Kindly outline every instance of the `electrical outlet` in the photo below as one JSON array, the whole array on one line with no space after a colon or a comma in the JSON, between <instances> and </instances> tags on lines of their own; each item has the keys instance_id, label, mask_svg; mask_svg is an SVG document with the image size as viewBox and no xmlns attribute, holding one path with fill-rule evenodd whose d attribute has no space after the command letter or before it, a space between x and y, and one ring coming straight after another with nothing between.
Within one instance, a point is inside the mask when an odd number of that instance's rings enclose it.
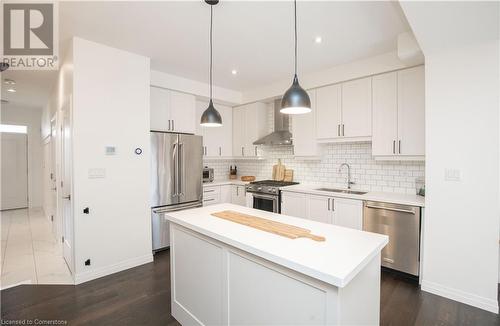
<instances>
[{"instance_id":1,"label":"electrical outlet","mask_svg":"<svg viewBox=\"0 0 500 326\"><path fill-rule=\"evenodd\" d=\"M90 266L91 264L91 263L90 259L87 259L84 264L86 265L84 266Z\"/></svg>"},{"instance_id":2,"label":"electrical outlet","mask_svg":"<svg viewBox=\"0 0 500 326\"><path fill-rule=\"evenodd\" d=\"M461 171L457 169L445 169L445 181L450 181L457 182L461 181Z\"/></svg>"}]
</instances>

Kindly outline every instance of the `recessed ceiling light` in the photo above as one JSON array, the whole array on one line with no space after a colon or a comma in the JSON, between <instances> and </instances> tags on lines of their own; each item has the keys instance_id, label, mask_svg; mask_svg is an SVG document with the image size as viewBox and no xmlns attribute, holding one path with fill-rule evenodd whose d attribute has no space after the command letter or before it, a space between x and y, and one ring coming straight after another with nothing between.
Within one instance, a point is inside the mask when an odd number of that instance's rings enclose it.
<instances>
[{"instance_id":1,"label":"recessed ceiling light","mask_svg":"<svg viewBox=\"0 0 500 326\"><path fill-rule=\"evenodd\" d=\"M315 36L315 43L319 43L318 44L322 43L322 37L321 36L317 36L316 38Z\"/></svg>"},{"instance_id":2,"label":"recessed ceiling light","mask_svg":"<svg viewBox=\"0 0 500 326\"><path fill-rule=\"evenodd\" d=\"M234 69L230 72L234 75L237 75L238 71L235 69Z\"/></svg>"},{"instance_id":3,"label":"recessed ceiling light","mask_svg":"<svg viewBox=\"0 0 500 326\"><path fill-rule=\"evenodd\" d=\"M10 79L4 79L4 83L8 85L15 85L16 83L14 80Z\"/></svg>"},{"instance_id":4,"label":"recessed ceiling light","mask_svg":"<svg viewBox=\"0 0 500 326\"><path fill-rule=\"evenodd\" d=\"M15 93L17 91L13 88L9 88L8 90L7 88L7 92Z\"/></svg>"}]
</instances>

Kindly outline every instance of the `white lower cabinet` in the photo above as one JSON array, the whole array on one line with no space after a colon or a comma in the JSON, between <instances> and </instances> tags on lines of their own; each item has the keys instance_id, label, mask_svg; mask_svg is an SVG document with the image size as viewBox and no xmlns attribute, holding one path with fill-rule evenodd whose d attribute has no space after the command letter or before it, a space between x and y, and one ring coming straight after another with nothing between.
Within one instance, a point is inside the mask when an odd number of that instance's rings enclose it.
<instances>
[{"instance_id":1,"label":"white lower cabinet","mask_svg":"<svg viewBox=\"0 0 500 326\"><path fill-rule=\"evenodd\" d=\"M336 225L355 229L362 230L363 216L363 203L361 200L357 200L341 198L333 198L332 206L333 212L333 224Z\"/></svg>"},{"instance_id":2,"label":"white lower cabinet","mask_svg":"<svg viewBox=\"0 0 500 326\"><path fill-rule=\"evenodd\" d=\"M231 203L243 206L247 206L247 200L245 186L243 185L232 185L228 184L226 185L204 185L203 190L203 206L207 206L222 203Z\"/></svg>"},{"instance_id":3,"label":"white lower cabinet","mask_svg":"<svg viewBox=\"0 0 500 326\"><path fill-rule=\"evenodd\" d=\"M318 195L290 192L283 191L282 194L281 213L285 215L304 218L316 221L355 229L362 230L363 210L363 202L360 200Z\"/></svg>"},{"instance_id":4,"label":"white lower cabinet","mask_svg":"<svg viewBox=\"0 0 500 326\"><path fill-rule=\"evenodd\" d=\"M334 198L330 197L313 195L308 195L307 198L307 215L306 215L308 219L313 220L319 222L332 224L333 220L332 199Z\"/></svg>"},{"instance_id":5,"label":"white lower cabinet","mask_svg":"<svg viewBox=\"0 0 500 326\"><path fill-rule=\"evenodd\" d=\"M243 185L231 185L232 190L231 191L231 203L238 205L245 206L246 206L246 193L245 186Z\"/></svg>"},{"instance_id":6,"label":"white lower cabinet","mask_svg":"<svg viewBox=\"0 0 500 326\"><path fill-rule=\"evenodd\" d=\"M287 192L282 192L281 203L281 214L291 216L304 218L306 215L306 195L301 193Z\"/></svg>"}]
</instances>

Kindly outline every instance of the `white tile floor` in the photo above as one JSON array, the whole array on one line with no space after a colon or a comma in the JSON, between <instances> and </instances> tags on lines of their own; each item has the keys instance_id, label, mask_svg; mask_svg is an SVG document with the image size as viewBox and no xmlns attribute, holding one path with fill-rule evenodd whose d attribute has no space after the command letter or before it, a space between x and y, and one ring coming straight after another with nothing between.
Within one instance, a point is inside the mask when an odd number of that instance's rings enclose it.
<instances>
[{"instance_id":1,"label":"white tile floor","mask_svg":"<svg viewBox=\"0 0 500 326\"><path fill-rule=\"evenodd\" d=\"M20 209L16 210L0 212L1 228L1 250L0 254L1 266L1 288L3 289L18 284L28 283L35 284L74 284L69 270L62 256L62 250L61 243L56 240L51 230L51 224L44 215L41 209Z\"/></svg>"}]
</instances>

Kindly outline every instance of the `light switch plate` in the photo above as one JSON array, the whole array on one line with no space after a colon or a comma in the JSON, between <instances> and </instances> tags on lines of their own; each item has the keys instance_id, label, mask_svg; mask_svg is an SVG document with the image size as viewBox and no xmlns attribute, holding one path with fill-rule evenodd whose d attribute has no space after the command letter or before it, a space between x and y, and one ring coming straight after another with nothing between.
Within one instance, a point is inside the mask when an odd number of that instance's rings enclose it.
<instances>
[{"instance_id":1,"label":"light switch plate","mask_svg":"<svg viewBox=\"0 0 500 326\"><path fill-rule=\"evenodd\" d=\"M457 182L461 181L461 171L457 169L445 169L445 181L452 181Z\"/></svg>"},{"instance_id":2,"label":"light switch plate","mask_svg":"<svg viewBox=\"0 0 500 326\"><path fill-rule=\"evenodd\" d=\"M106 170L103 168L90 168L88 171L88 178L91 179L105 178L106 176Z\"/></svg>"},{"instance_id":3,"label":"light switch plate","mask_svg":"<svg viewBox=\"0 0 500 326\"><path fill-rule=\"evenodd\" d=\"M112 156L112 155L116 155L116 147L114 146L106 146L105 149L105 155Z\"/></svg>"}]
</instances>

